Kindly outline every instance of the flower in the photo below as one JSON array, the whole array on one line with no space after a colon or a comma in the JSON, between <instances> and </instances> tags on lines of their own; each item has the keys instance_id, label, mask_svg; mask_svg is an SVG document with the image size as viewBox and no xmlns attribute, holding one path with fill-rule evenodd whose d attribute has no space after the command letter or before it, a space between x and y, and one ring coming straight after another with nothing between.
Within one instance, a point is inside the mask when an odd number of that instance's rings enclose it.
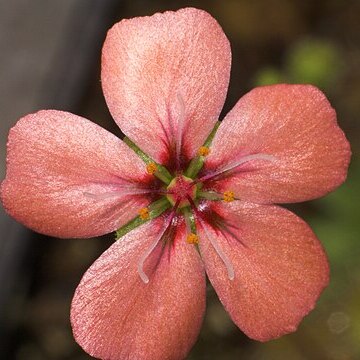
<instances>
[{"instance_id":1,"label":"flower","mask_svg":"<svg viewBox=\"0 0 360 360\"><path fill-rule=\"evenodd\" d=\"M303 201L324 195L339 186L345 179L350 156L349 144L336 122L336 114L321 91L310 85L277 85L257 88L242 97L221 123L217 120L227 92L230 71L231 53L227 38L216 21L204 11L188 8L177 11L120 21L109 30L103 49L101 78L105 97L111 113L127 137L122 141L84 118L66 112L47 110L21 118L9 134L6 178L1 185L1 200L7 212L22 223L38 232L59 237L90 237L115 231L118 239L86 272L75 293L71 309L71 322L76 341L91 355L104 359L183 359L196 340L205 310L205 272L234 322L251 338L263 341L294 331L301 320L312 308L328 280L328 263L323 248L307 224L289 211L273 204Z\"/></svg>"}]
</instances>

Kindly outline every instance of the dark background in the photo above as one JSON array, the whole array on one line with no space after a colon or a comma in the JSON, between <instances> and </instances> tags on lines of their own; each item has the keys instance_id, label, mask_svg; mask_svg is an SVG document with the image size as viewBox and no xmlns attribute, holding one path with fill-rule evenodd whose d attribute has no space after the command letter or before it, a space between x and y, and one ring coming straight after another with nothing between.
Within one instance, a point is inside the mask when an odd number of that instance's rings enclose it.
<instances>
[{"instance_id":1,"label":"dark background","mask_svg":"<svg viewBox=\"0 0 360 360\"><path fill-rule=\"evenodd\" d=\"M332 276L330 285L323 294L315 310L304 320L296 333L264 344L249 339L232 324L212 289L208 288L208 307L201 334L188 359L252 359L256 360L289 359L294 360L315 359L347 360L360 358L360 268L359 264L360 216L360 165L359 161L360 129L358 118L360 113L360 1L332 0L232 0L228 1L92 0L0 0L0 178L5 176L6 139L9 129L25 114L39 110L53 108L70 111L93 120L114 133L121 135L111 118L102 95L100 81L100 51L107 29L120 19L151 14L155 12L192 6L208 10L219 22L232 43L233 63L229 94L223 114L233 106L239 97L257 85L282 82L315 84L324 91L337 111L339 123L346 133L352 145L353 158L347 183L326 198L290 207L309 222L327 249L331 265ZM0 215L0 359L33 360L80 360L91 359L77 346L72 337L69 319L69 308L72 295L84 271L113 241L112 236L83 240L59 240L32 233L7 216L1 207Z\"/></svg>"}]
</instances>

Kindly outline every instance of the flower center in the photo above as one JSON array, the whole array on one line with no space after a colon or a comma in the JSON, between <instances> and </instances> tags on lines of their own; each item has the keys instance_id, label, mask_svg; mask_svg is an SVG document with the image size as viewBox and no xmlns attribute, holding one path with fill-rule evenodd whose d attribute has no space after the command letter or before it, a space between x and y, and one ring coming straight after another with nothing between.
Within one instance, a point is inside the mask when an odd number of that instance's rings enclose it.
<instances>
[{"instance_id":1,"label":"flower center","mask_svg":"<svg viewBox=\"0 0 360 360\"><path fill-rule=\"evenodd\" d=\"M83 193L88 197L101 200L123 195L155 195L150 204L146 207L139 209L138 215L116 231L116 239L119 239L133 229L164 214L164 225L160 233L142 255L138 264L138 273L144 283L149 283L149 278L144 271L144 265L146 260L156 247L162 240L166 242L174 238L172 229L176 224L175 217L182 216L185 222L187 234L186 239L187 243L195 245L202 241L197 233L197 226L202 227L202 236L206 237L226 267L229 280L233 280L235 275L231 260L223 250L217 240L216 236L218 231L223 232L224 230L231 234L225 223L218 225L215 220L213 224L209 223L208 216L202 215L204 202L217 201L231 202L238 199L235 192L227 188L222 194L203 185L208 181L213 181L238 169L242 164L252 161L263 161L276 162L276 158L269 154L251 154L240 157L233 162L218 168L208 171L199 178L198 175L203 167L210 150L209 146L220 124L218 120L203 146L199 148L196 156L191 160L183 175L173 176L164 165L155 162L126 136L123 141L146 163L146 172L162 181L163 186L157 189L137 187L124 188L104 194ZM183 126L185 111L183 100L179 94L180 116L176 142L176 172L184 171L181 167L180 154L182 146ZM210 230L211 226L216 234ZM156 196L161 196L156 201Z\"/></svg>"},{"instance_id":2,"label":"flower center","mask_svg":"<svg viewBox=\"0 0 360 360\"><path fill-rule=\"evenodd\" d=\"M167 192L166 196L170 203L174 206L177 202L179 209L190 205L188 200L189 198L193 200L196 198L197 188L195 183L193 179L187 177L182 175L181 175L174 178L170 183L167 188Z\"/></svg>"}]
</instances>

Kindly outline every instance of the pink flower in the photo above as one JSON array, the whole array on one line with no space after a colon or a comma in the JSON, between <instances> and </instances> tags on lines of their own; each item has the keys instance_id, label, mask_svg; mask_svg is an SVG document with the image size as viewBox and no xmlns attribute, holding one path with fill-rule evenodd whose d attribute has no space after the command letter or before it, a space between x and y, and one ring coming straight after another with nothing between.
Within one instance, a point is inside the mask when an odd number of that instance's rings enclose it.
<instances>
[{"instance_id":1,"label":"pink flower","mask_svg":"<svg viewBox=\"0 0 360 360\"><path fill-rule=\"evenodd\" d=\"M336 122L336 114L325 97L318 89L308 85L279 85L257 88L245 95L219 125L217 120L227 92L230 72L231 52L227 38L215 20L204 11L188 8L177 11L120 21L109 31L103 48L102 67L102 84L106 100L113 117L127 137L122 141L88 120L66 112L47 110L23 117L10 132L8 144L7 175L1 186L1 198L6 211L22 223L38 232L59 237L91 237L117 230L118 239L86 272L75 293L71 310L71 320L75 339L89 354L104 359L180 359L185 357L198 335L205 309L205 272L234 322L251 338L266 341L294 331L303 317L311 310L328 280L328 263L323 248L307 224L289 211L272 204L304 201L322 196L339 186L345 179L350 156L349 144Z\"/></svg>"}]
</instances>

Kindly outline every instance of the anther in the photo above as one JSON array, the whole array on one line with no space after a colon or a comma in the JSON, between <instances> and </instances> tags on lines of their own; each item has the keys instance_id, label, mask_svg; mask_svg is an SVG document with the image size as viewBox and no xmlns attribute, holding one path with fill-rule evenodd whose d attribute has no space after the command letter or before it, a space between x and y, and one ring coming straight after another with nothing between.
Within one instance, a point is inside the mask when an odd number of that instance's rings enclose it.
<instances>
[{"instance_id":1,"label":"anther","mask_svg":"<svg viewBox=\"0 0 360 360\"><path fill-rule=\"evenodd\" d=\"M187 243L192 244L198 244L199 240L197 235L193 233L191 233L187 235L187 240L186 238Z\"/></svg>"},{"instance_id":2,"label":"anther","mask_svg":"<svg viewBox=\"0 0 360 360\"><path fill-rule=\"evenodd\" d=\"M198 151L198 155L206 157L204 156L206 156L210 153L210 149L209 148L205 146L201 146Z\"/></svg>"},{"instance_id":3,"label":"anther","mask_svg":"<svg viewBox=\"0 0 360 360\"><path fill-rule=\"evenodd\" d=\"M141 208L138 212L141 219L144 220L148 220L150 218L149 209L149 208L144 207L146 208Z\"/></svg>"},{"instance_id":4,"label":"anther","mask_svg":"<svg viewBox=\"0 0 360 360\"><path fill-rule=\"evenodd\" d=\"M157 170L157 166L154 162L150 162L146 167L147 173L152 174L154 174Z\"/></svg>"},{"instance_id":5,"label":"anther","mask_svg":"<svg viewBox=\"0 0 360 360\"><path fill-rule=\"evenodd\" d=\"M225 191L223 194L223 200L226 202L230 202L234 201L235 197L235 195L233 191Z\"/></svg>"}]
</instances>

